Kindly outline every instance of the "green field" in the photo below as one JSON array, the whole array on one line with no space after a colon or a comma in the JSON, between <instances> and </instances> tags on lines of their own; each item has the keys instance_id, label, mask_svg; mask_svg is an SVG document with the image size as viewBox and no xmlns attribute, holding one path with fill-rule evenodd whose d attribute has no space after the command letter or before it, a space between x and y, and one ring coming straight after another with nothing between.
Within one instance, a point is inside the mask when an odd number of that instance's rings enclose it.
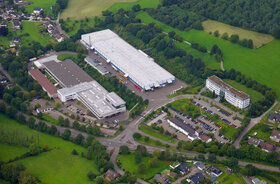
<instances>
[{"instance_id":1,"label":"green field","mask_svg":"<svg viewBox=\"0 0 280 184\"><path fill-rule=\"evenodd\" d=\"M140 123L139 130L149 135L162 140L165 141L169 141L173 143L176 143L176 139L172 138L171 137L164 134L161 134L159 131L155 130L147 125L143 123L141 125Z\"/></svg>"},{"instance_id":2,"label":"green field","mask_svg":"<svg viewBox=\"0 0 280 184\"><path fill-rule=\"evenodd\" d=\"M41 34L39 30L39 26L43 24L43 22L32 22L22 21L22 30L17 30L17 36L21 36L22 40L22 45L27 46L28 44L29 43L33 41L38 42L43 46L46 46L47 44L54 43L56 42L54 38L53 38L46 32L43 33L45 34Z\"/></svg>"},{"instance_id":3,"label":"green field","mask_svg":"<svg viewBox=\"0 0 280 184\"><path fill-rule=\"evenodd\" d=\"M60 54L62 55L58 55L57 59L63 61L67 59L75 60L77 57L77 55L71 54Z\"/></svg>"},{"instance_id":4,"label":"green field","mask_svg":"<svg viewBox=\"0 0 280 184\"><path fill-rule=\"evenodd\" d=\"M56 0L29 0L30 2L34 2L30 5L26 6L26 10L28 13L32 13L34 8L37 7L42 8L46 13L47 14L52 14L52 12L51 8L56 2Z\"/></svg>"},{"instance_id":5,"label":"green field","mask_svg":"<svg viewBox=\"0 0 280 184\"><path fill-rule=\"evenodd\" d=\"M58 120L54 118L48 114L43 114L42 118L47 121L50 122L58 124Z\"/></svg>"},{"instance_id":6,"label":"green field","mask_svg":"<svg viewBox=\"0 0 280 184\"><path fill-rule=\"evenodd\" d=\"M138 171L138 164L135 163L134 157L134 153L130 153L129 155L119 155L117 158L120 162L122 164L122 168L134 174L138 177L145 179L148 179L154 176L155 174L160 172L166 168L167 168L170 163L163 161L158 160L158 166L154 168L149 167L148 163L151 158L149 157L142 157L142 164L143 162L146 166L146 174L139 174Z\"/></svg>"},{"instance_id":7,"label":"green field","mask_svg":"<svg viewBox=\"0 0 280 184\"><path fill-rule=\"evenodd\" d=\"M221 36L224 33L228 33L229 37L234 34L240 35L239 36L239 38L242 39L252 39L254 44L255 48L258 48L274 40L274 37L270 35L256 32L236 27L226 24L216 21L211 20L207 20L202 22L203 27L205 32L207 33L212 32L212 33L218 30Z\"/></svg>"},{"instance_id":8,"label":"green field","mask_svg":"<svg viewBox=\"0 0 280 184\"><path fill-rule=\"evenodd\" d=\"M62 12L61 17L62 18L64 19L70 17L75 19L79 19L87 17L92 17L101 15L102 12L110 7L115 3L120 2L133 2L136 0L105 0L107 1L101 0L79 0L81 1L73 0L69 0L69 2L67 8Z\"/></svg>"},{"instance_id":9,"label":"green field","mask_svg":"<svg viewBox=\"0 0 280 184\"><path fill-rule=\"evenodd\" d=\"M114 13L118 11L119 9L123 8L125 10L130 10L134 5L138 4L142 7L140 8L155 8L160 4L160 0L138 0L134 2L120 2L116 3L109 8L108 10L114 12Z\"/></svg>"},{"instance_id":10,"label":"green field","mask_svg":"<svg viewBox=\"0 0 280 184\"><path fill-rule=\"evenodd\" d=\"M252 89L253 88L248 88L245 86L235 81L227 79L224 79L226 80L222 80L233 87L238 90L244 92L250 96L250 98L251 102L255 102L259 101L263 98L265 97L260 93L259 92Z\"/></svg>"},{"instance_id":11,"label":"green field","mask_svg":"<svg viewBox=\"0 0 280 184\"><path fill-rule=\"evenodd\" d=\"M221 48L223 54L224 62L224 68L229 69L233 68L249 77L256 80L261 83L266 85L271 88L276 92L278 99L280 99L280 79L279 81L280 75L279 69L280 67L280 51L280 40L275 40L260 48L256 50L251 49L243 47L237 44L232 43L208 34L202 31L195 30L191 30L187 32L184 32L166 25L155 20L145 12L138 12L136 17L141 18L142 22L147 23L156 22L165 32L176 31L185 40L198 43L207 47L209 51L215 43Z\"/></svg>"},{"instance_id":12,"label":"green field","mask_svg":"<svg viewBox=\"0 0 280 184\"><path fill-rule=\"evenodd\" d=\"M0 143L0 161L4 161L6 162L10 160L10 159L14 159L15 157L20 156L29 151L29 149L25 147L20 146L16 146L4 144Z\"/></svg>"},{"instance_id":13,"label":"green field","mask_svg":"<svg viewBox=\"0 0 280 184\"><path fill-rule=\"evenodd\" d=\"M29 172L38 177L42 182L47 184L76 183L90 183L85 175L90 171L97 173L97 168L93 161L90 161L84 158L79 155L75 156L71 154L72 150L75 149L80 153L82 152L86 153L87 150L84 147L76 145L70 142L62 140L63 139L52 136L33 130L10 119L4 115L0 113L0 123L4 128L13 130L18 131L30 136L35 134L39 134L39 143L43 148L45 144L50 148L55 148L48 152L38 155L17 161L23 163L27 170Z\"/></svg>"}]
</instances>

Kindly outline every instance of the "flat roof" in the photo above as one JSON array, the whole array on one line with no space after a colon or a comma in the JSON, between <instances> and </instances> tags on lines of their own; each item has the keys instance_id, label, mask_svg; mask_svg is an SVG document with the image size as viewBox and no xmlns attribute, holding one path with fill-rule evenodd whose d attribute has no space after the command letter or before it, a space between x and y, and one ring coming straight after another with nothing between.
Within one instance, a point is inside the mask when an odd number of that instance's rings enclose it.
<instances>
[{"instance_id":1,"label":"flat roof","mask_svg":"<svg viewBox=\"0 0 280 184\"><path fill-rule=\"evenodd\" d=\"M207 78L214 82L218 85L225 89L229 91L233 94L241 98L241 99L245 99L250 98L248 97L250 96L245 93L241 91L239 91L231 86L227 84L218 77L215 75L209 77Z\"/></svg>"},{"instance_id":2,"label":"flat roof","mask_svg":"<svg viewBox=\"0 0 280 184\"><path fill-rule=\"evenodd\" d=\"M101 64L98 60L95 59L90 57L91 56L87 56L85 59L85 61L97 70L103 75L107 74L108 73L109 73L107 69L103 66Z\"/></svg>"},{"instance_id":3,"label":"flat roof","mask_svg":"<svg viewBox=\"0 0 280 184\"><path fill-rule=\"evenodd\" d=\"M83 42L93 49L93 48L97 51L102 55L116 67L143 88L147 90L153 87L158 87L163 84L167 83L171 83L175 80L174 76L154 62L154 60L143 52L135 48L129 44L112 31L108 29L100 31L82 35L81 38Z\"/></svg>"},{"instance_id":4,"label":"flat roof","mask_svg":"<svg viewBox=\"0 0 280 184\"><path fill-rule=\"evenodd\" d=\"M83 82L89 82L93 80L90 76L77 65L72 61L73 60L68 59L67 60L59 62L57 62L53 60L46 62L43 63L43 64L48 71L60 82L63 87L70 87L79 84Z\"/></svg>"},{"instance_id":5,"label":"flat roof","mask_svg":"<svg viewBox=\"0 0 280 184\"><path fill-rule=\"evenodd\" d=\"M94 111L99 117L105 117L110 116L119 112L120 112L119 109L115 108L111 103L110 99L108 102L106 96L112 94L110 93L97 82L93 80L93 81L89 82L85 82L78 85L72 86L74 87L65 88L58 90L59 93L65 96L72 95L70 94L76 93L78 97L78 101L79 100L86 105L89 109ZM119 105L125 105L125 101L124 101L118 96L115 98L118 103L118 99L120 101Z\"/></svg>"},{"instance_id":6,"label":"flat roof","mask_svg":"<svg viewBox=\"0 0 280 184\"><path fill-rule=\"evenodd\" d=\"M176 125L177 126L181 128L187 132L188 132L189 135L192 136L195 134L195 129L192 128L191 125L187 124L176 118L173 117L168 120L170 121Z\"/></svg>"},{"instance_id":7,"label":"flat roof","mask_svg":"<svg viewBox=\"0 0 280 184\"><path fill-rule=\"evenodd\" d=\"M48 80L46 76L42 74L40 70L36 69L32 69L34 70L29 70L30 75L32 75L32 76L42 87L44 89L51 95L53 95L57 93L57 88Z\"/></svg>"}]
</instances>

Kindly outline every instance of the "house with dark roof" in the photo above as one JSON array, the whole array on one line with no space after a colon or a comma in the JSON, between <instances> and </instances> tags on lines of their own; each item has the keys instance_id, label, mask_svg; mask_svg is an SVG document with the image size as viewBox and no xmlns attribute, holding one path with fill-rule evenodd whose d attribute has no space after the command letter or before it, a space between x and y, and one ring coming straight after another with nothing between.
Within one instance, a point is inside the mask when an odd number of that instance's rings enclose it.
<instances>
[{"instance_id":1,"label":"house with dark roof","mask_svg":"<svg viewBox=\"0 0 280 184\"><path fill-rule=\"evenodd\" d=\"M274 121L280 122L280 114L272 113L270 113L268 119L270 122L276 122Z\"/></svg>"},{"instance_id":2,"label":"house with dark roof","mask_svg":"<svg viewBox=\"0 0 280 184\"><path fill-rule=\"evenodd\" d=\"M110 182L111 182L118 178L119 177L118 173L117 173L114 171L110 169L105 173L105 178Z\"/></svg>"},{"instance_id":3,"label":"house with dark roof","mask_svg":"<svg viewBox=\"0 0 280 184\"><path fill-rule=\"evenodd\" d=\"M154 176L154 180L159 184L167 184L168 182L168 178L170 178L166 175L157 174Z\"/></svg>"},{"instance_id":4,"label":"house with dark roof","mask_svg":"<svg viewBox=\"0 0 280 184\"><path fill-rule=\"evenodd\" d=\"M17 43L21 42L21 38L19 37L14 37L14 40L12 40L16 43Z\"/></svg>"},{"instance_id":5,"label":"house with dark roof","mask_svg":"<svg viewBox=\"0 0 280 184\"><path fill-rule=\"evenodd\" d=\"M195 130L191 125L186 123L183 120L176 118L173 117L167 120L167 121L170 125L184 134L187 135L188 138L192 141L198 138L198 134Z\"/></svg>"},{"instance_id":6,"label":"house with dark roof","mask_svg":"<svg viewBox=\"0 0 280 184\"><path fill-rule=\"evenodd\" d=\"M206 164L205 163L200 161L196 161L195 163L194 161L194 166L198 168L197 169L201 170L202 171L206 168Z\"/></svg>"},{"instance_id":7,"label":"house with dark roof","mask_svg":"<svg viewBox=\"0 0 280 184\"><path fill-rule=\"evenodd\" d=\"M9 25L5 22L2 22L0 25L0 27L7 27Z\"/></svg>"},{"instance_id":8,"label":"house with dark roof","mask_svg":"<svg viewBox=\"0 0 280 184\"><path fill-rule=\"evenodd\" d=\"M191 184L198 184L199 183L206 178L201 172L199 172L195 174L186 180L188 181L186 182L189 182Z\"/></svg>"},{"instance_id":9,"label":"house with dark roof","mask_svg":"<svg viewBox=\"0 0 280 184\"><path fill-rule=\"evenodd\" d=\"M21 22L18 20L14 20L13 23L13 27L16 29L21 29Z\"/></svg>"},{"instance_id":10,"label":"house with dark roof","mask_svg":"<svg viewBox=\"0 0 280 184\"><path fill-rule=\"evenodd\" d=\"M261 145L260 144L262 150L267 152L271 152L276 150L276 146L272 143L268 142L262 142Z\"/></svg>"},{"instance_id":11,"label":"house with dark roof","mask_svg":"<svg viewBox=\"0 0 280 184\"><path fill-rule=\"evenodd\" d=\"M280 142L280 131L274 130L273 129L270 137L271 140L276 142Z\"/></svg>"},{"instance_id":12,"label":"house with dark roof","mask_svg":"<svg viewBox=\"0 0 280 184\"><path fill-rule=\"evenodd\" d=\"M206 173L211 176L219 177L223 172L218 168L214 166L210 166L210 167L206 169Z\"/></svg>"},{"instance_id":13,"label":"house with dark roof","mask_svg":"<svg viewBox=\"0 0 280 184\"><path fill-rule=\"evenodd\" d=\"M248 138L248 144L256 146L260 145L261 142L263 142L263 140L255 138L249 137Z\"/></svg>"},{"instance_id":14,"label":"house with dark roof","mask_svg":"<svg viewBox=\"0 0 280 184\"><path fill-rule=\"evenodd\" d=\"M189 170L189 166L185 163L183 163L179 165L176 169L178 169L182 175L186 174Z\"/></svg>"},{"instance_id":15,"label":"house with dark roof","mask_svg":"<svg viewBox=\"0 0 280 184\"><path fill-rule=\"evenodd\" d=\"M39 15L43 10L43 9L38 7L34 7L33 12L34 14Z\"/></svg>"},{"instance_id":16,"label":"house with dark roof","mask_svg":"<svg viewBox=\"0 0 280 184\"><path fill-rule=\"evenodd\" d=\"M46 19L50 21L55 19L52 15L48 14L46 17Z\"/></svg>"}]
</instances>

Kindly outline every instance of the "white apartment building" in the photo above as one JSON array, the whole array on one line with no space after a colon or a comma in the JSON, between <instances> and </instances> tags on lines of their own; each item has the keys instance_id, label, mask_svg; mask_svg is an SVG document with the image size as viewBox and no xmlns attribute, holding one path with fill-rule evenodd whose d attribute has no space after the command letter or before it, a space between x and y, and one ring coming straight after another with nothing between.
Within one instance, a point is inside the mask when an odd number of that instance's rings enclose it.
<instances>
[{"instance_id":1,"label":"white apartment building","mask_svg":"<svg viewBox=\"0 0 280 184\"><path fill-rule=\"evenodd\" d=\"M249 106L250 104L250 96L245 93L237 90L224 82L218 77L214 75L209 77L208 77L206 81L206 87L211 91L220 96L224 96L225 100L234 106L239 108L242 109L243 109Z\"/></svg>"}]
</instances>

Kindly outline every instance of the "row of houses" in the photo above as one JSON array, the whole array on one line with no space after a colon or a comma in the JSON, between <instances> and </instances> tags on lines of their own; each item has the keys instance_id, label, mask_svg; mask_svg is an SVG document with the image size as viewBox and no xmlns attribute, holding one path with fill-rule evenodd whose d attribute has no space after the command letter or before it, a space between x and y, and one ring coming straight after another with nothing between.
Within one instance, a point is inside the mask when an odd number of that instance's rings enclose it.
<instances>
[{"instance_id":1,"label":"row of houses","mask_svg":"<svg viewBox=\"0 0 280 184\"><path fill-rule=\"evenodd\" d=\"M199 139L204 142L208 143L212 141L212 138L205 134L202 130L203 129L197 129L197 130L192 127L193 126L187 123L183 120L177 117L173 117L171 118L170 118L166 121L170 124L169 125L178 130L187 136L190 141L192 141L196 139Z\"/></svg>"},{"instance_id":2,"label":"row of houses","mask_svg":"<svg viewBox=\"0 0 280 184\"><path fill-rule=\"evenodd\" d=\"M64 39L58 30L55 26L53 22L49 21L47 23L46 21L43 25L46 29L46 30L50 35L51 36L55 38L58 42L62 42Z\"/></svg>"}]
</instances>

